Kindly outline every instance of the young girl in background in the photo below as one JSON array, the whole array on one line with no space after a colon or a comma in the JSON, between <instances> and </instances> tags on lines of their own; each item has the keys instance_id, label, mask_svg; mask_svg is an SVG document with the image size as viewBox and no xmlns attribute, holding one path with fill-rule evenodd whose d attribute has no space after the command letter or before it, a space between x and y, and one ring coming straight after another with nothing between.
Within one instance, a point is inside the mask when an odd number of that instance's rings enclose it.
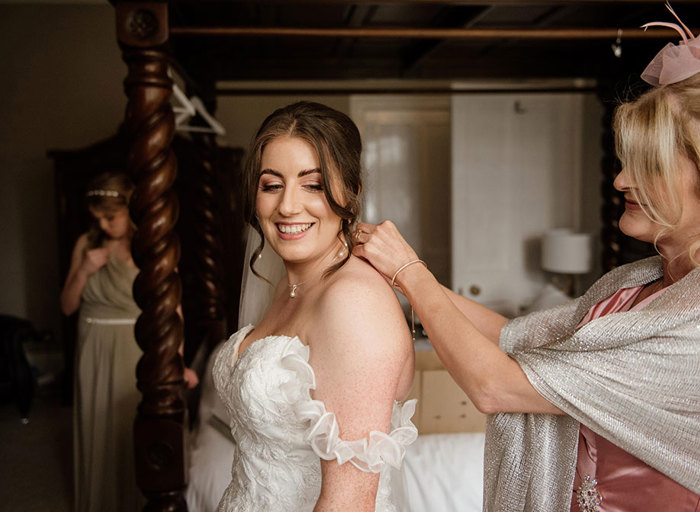
<instances>
[{"instance_id":1,"label":"young girl in background","mask_svg":"<svg viewBox=\"0 0 700 512\"><path fill-rule=\"evenodd\" d=\"M136 484L134 468L133 425L140 397L136 385L136 365L142 353L134 338L134 324L141 311L133 299L132 288L138 270L131 257L131 240L135 227L129 217L128 205L134 186L126 174L120 173L103 173L93 180L86 190L86 202L94 221L90 230L79 237L73 250L70 269L60 298L62 311L68 316L79 310L74 409L74 441L75 511L139 511L144 503ZM185 376L189 386L196 385L196 375L188 369Z\"/></svg>"}]
</instances>

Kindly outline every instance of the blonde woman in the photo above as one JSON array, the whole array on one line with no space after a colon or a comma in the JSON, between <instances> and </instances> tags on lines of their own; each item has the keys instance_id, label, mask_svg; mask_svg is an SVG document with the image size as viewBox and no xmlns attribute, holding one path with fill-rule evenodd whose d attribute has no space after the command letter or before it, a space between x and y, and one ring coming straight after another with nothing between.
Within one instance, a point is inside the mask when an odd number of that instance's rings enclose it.
<instances>
[{"instance_id":1,"label":"blonde woman","mask_svg":"<svg viewBox=\"0 0 700 512\"><path fill-rule=\"evenodd\" d=\"M511 321L441 286L389 221L378 225L359 224L355 254L368 260L407 296L443 363L480 410L488 414L484 503L486 511L607 511L672 510L676 512L697 512L700 502L700 43L684 32L687 43L667 47L666 53L650 65L643 77L655 86L636 101L619 106L615 116L616 145L623 167L614 184L625 196L625 210L618 225L625 234L656 245L659 256L620 267L605 275L580 298L555 309L539 312Z\"/></svg>"}]
</instances>

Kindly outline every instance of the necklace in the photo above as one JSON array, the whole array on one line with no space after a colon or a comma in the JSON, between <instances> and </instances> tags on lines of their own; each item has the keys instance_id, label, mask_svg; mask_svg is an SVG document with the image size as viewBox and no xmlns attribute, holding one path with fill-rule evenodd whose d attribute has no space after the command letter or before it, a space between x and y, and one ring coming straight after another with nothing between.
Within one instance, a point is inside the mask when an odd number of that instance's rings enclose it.
<instances>
[{"instance_id":1,"label":"necklace","mask_svg":"<svg viewBox=\"0 0 700 512\"><path fill-rule=\"evenodd\" d=\"M289 289L290 287L290 292L289 294L290 298L295 298L296 296L296 288L304 284L306 281L303 282L295 284L288 284Z\"/></svg>"},{"instance_id":2,"label":"necklace","mask_svg":"<svg viewBox=\"0 0 700 512\"><path fill-rule=\"evenodd\" d=\"M288 286L290 290L289 295L290 298L296 298L296 292L297 288L308 282L316 276L313 276L299 283L294 284L288 282ZM345 256L345 252L348 246L346 242L343 242L344 248L340 250L340 251L333 259L331 263L335 262L336 260Z\"/></svg>"}]
</instances>

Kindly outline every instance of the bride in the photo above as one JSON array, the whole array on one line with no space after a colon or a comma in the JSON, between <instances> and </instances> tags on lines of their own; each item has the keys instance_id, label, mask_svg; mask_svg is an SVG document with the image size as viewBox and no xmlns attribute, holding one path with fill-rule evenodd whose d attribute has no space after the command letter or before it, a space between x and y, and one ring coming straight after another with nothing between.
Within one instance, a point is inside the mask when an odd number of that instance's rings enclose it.
<instances>
[{"instance_id":1,"label":"bride","mask_svg":"<svg viewBox=\"0 0 700 512\"><path fill-rule=\"evenodd\" d=\"M245 210L249 224L264 238L251 257L250 270L261 279L271 277L259 274L265 242L281 257L286 273L277 286L262 320L235 333L218 353L213 368L214 383L229 412L232 433L236 444L231 481L219 504L218 511L403 511L391 469L400 467L406 447L418 434L410 419L415 409L415 400L400 404L412 385L414 359L410 333L395 294L385 280L364 261L353 256L351 232L359 211L361 138L355 124L344 114L317 103L301 102L276 110L264 121L253 142L245 170ZM244 306L250 300L245 291Z\"/></svg>"}]
</instances>

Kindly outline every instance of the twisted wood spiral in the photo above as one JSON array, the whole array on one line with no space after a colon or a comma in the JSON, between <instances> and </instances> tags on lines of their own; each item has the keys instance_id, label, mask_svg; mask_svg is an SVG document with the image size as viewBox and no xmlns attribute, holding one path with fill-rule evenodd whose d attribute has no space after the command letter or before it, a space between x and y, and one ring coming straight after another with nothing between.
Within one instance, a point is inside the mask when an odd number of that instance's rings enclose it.
<instances>
[{"instance_id":1,"label":"twisted wood spiral","mask_svg":"<svg viewBox=\"0 0 700 512\"><path fill-rule=\"evenodd\" d=\"M127 126L133 138L127 162L136 185L130 204L131 216L137 226L132 242L132 254L140 272L134 284L134 297L142 312L136 327L136 338L144 352L138 368L139 386L145 396L139 410L146 414L178 414L184 409L179 390L182 381L183 365L178 349L182 341L182 322L176 311L181 299L181 286L176 270L180 255L179 241L174 229L178 215L178 200L171 188L176 175L176 161L170 145L174 134L174 117L169 103L170 81L167 75L167 55L161 51L140 51L125 53L124 59L129 66L130 72L125 82L129 97L127 109Z\"/></svg>"},{"instance_id":2,"label":"twisted wood spiral","mask_svg":"<svg viewBox=\"0 0 700 512\"><path fill-rule=\"evenodd\" d=\"M176 161L171 145L174 133L174 116L170 105L171 81L167 74L168 54L160 49L126 47L123 56L129 70L125 85L128 101L125 124L131 137L127 165L136 185L130 204L131 216L137 226L132 242L132 255L140 271L134 283L134 298L142 311L135 328L136 339L144 353L137 367L138 387L143 396L135 425L135 440L137 479L139 486L149 500L145 510L172 511L187 510L182 494L187 481L184 463L185 443L185 405L183 397L183 360L179 352L183 339L183 325L177 310L181 300L181 285L177 270L180 253L179 241L174 229L178 216L178 200L172 188L176 173Z\"/></svg>"},{"instance_id":3,"label":"twisted wood spiral","mask_svg":"<svg viewBox=\"0 0 700 512\"><path fill-rule=\"evenodd\" d=\"M620 170L620 163L615 154L615 147L614 134L612 128L612 120L614 112L614 104L608 97L603 100L604 112L602 119L602 127L601 142L603 153L601 160L602 181L601 188L602 204L601 208L602 226L601 230L602 250L602 268L605 273L621 264L621 233L618 226L619 219L624 209L624 204L621 199L620 194L614 187L613 183Z\"/></svg>"},{"instance_id":4,"label":"twisted wood spiral","mask_svg":"<svg viewBox=\"0 0 700 512\"><path fill-rule=\"evenodd\" d=\"M195 269L198 285L196 301L200 310L198 316L201 320L207 333L204 342L211 344L221 340L226 335L225 314L225 291L223 285L223 268L222 264L223 252L221 241L222 224L221 219L221 208L220 181L215 163L217 150L215 136L208 134L195 134L193 138L199 153L200 170L197 183L194 191L195 197L194 235L195 239Z\"/></svg>"}]
</instances>

